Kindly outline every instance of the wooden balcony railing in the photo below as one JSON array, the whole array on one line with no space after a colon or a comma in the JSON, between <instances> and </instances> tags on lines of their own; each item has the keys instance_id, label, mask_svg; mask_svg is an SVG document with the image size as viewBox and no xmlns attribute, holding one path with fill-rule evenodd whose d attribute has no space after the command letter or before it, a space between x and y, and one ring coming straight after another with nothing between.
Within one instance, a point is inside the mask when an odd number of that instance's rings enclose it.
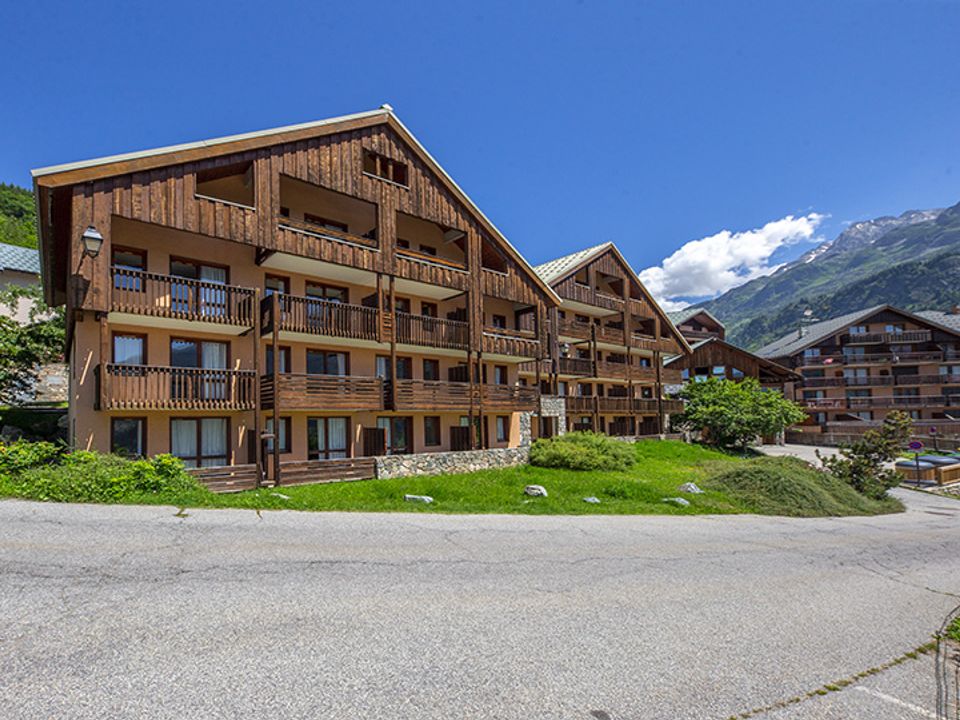
<instances>
[{"instance_id":1,"label":"wooden balcony railing","mask_svg":"<svg viewBox=\"0 0 960 720\"><path fill-rule=\"evenodd\" d=\"M852 410L881 408L885 409L893 408L960 407L960 396L945 395L947 396L884 396L860 398L829 398L807 399L800 402L805 408L821 410L827 409L840 410L848 409Z\"/></svg>"},{"instance_id":2,"label":"wooden balcony railing","mask_svg":"<svg viewBox=\"0 0 960 720\"><path fill-rule=\"evenodd\" d=\"M597 377L607 378L609 377L622 379L628 377L628 371L632 369L625 363L621 363L603 360L598 360L596 364L597 366ZM639 368L634 368L638 370Z\"/></svg>"},{"instance_id":3,"label":"wooden balcony railing","mask_svg":"<svg viewBox=\"0 0 960 720\"><path fill-rule=\"evenodd\" d=\"M562 357L558 359L558 372L561 374L592 377L593 371L593 362L587 358L580 358Z\"/></svg>"},{"instance_id":4,"label":"wooden balcony railing","mask_svg":"<svg viewBox=\"0 0 960 720\"><path fill-rule=\"evenodd\" d=\"M253 371L217 369L115 364L109 363L98 369L100 408L104 410L248 410L254 408L255 375Z\"/></svg>"},{"instance_id":5,"label":"wooden balcony railing","mask_svg":"<svg viewBox=\"0 0 960 720\"><path fill-rule=\"evenodd\" d=\"M279 375L279 408L286 410L381 410L385 407L384 382L381 378L311 374L284 374ZM272 409L277 396L274 390L273 375L263 375L261 379L261 403L264 409Z\"/></svg>"},{"instance_id":6,"label":"wooden balcony railing","mask_svg":"<svg viewBox=\"0 0 960 720\"><path fill-rule=\"evenodd\" d=\"M419 380L410 379L399 379L394 382L395 389L394 394L395 401L394 410L440 410L463 411L470 407L472 398L476 407L478 398L476 392L471 396L471 383L463 382Z\"/></svg>"},{"instance_id":7,"label":"wooden balcony railing","mask_svg":"<svg viewBox=\"0 0 960 720\"><path fill-rule=\"evenodd\" d=\"M559 318L559 335L574 338L587 340L591 339L591 323L587 323L574 320L567 318Z\"/></svg>"},{"instance_id":8,"label":"wooden balcony railing","mask_svg":"<svg viewBox=\"0 0 960 720\"><path fill-rule=\"evenodd\" d=\"M656 399L620 397L568 396L566 400L566 409L568 414L591 414L596 407L601 414L656 414L658 410L658 403ZM679 412L683 406L682 401L676 400L663 400L664 412ZM669 411L668 407L675 408Z\"/></svg>"},{"instance_id":9,"label":"wooden balcony railing","mask_svg":"<svg viewBox=\"0 0 960 720\"><path fill-rule=\"evenodd\" d=\"M282 217L278 217L278 223L279 227L325 239L359 245L371 248L377 248L379 244L375 237L366 237L308 222Z\"/></svg>"},{"instance_id":10,"label":"wooden balcony railing","mask_svg":"<svg viewBox=\"0 0 960 720\"><path fill-rule=\"evenodd\" d=\"M112 278L111 309L116 312L247 327L253 326L255 317L255 290L202 280L197 280L118 267L112 267Z\"/></svg>"},{"instance_id":11,"label":"wooden balcony railing","mask_svg":"<svg viewBox=\"0 0 960 720\"><path fill-rule=\"evenodd\" d=\"M682 372L680 369L664 367L661 372L661 380L663 384L676 385L683 383ZM648 371L651 377L655 377L655 370L652 368L638 368L639 370ZM641 379L645 379L643 375L640 375Z\"/></svg>"},{"instance_id":12,"label":"wooden balcony railing","mask_svg":"<svg viewBox=\"0 0 960 720\"><path fill-rule=\"evenodd\" d=\"M532 333L486 326L483 332L482 346L483 352L516 357L535 358L540 354L540 344L537 338Z\"/></svg>"},{"instance_id":13,"label":"wooden balcony railing","mask_svg":"<svg viewBox=\"0 0 960 720\"><path fill-rule=\"evenodd\" d=\"M378 308L329 301L315 298L278 294L280 329L284 331L357 339L378 340ZM266 297L262 302L264 316L263 328L272 327L270 315L272 308L272 297Z\"/></svg>"},{"instance_id":14,"label":"wooden balcony railing","mask_svg":"<svg viewBox=\"0 0 960 720\"><path fill-rule=\"evenodd\" d=\"M466 272L467 268L465 263L455 261L445 258L405 248L397 247L396 252L398 257L425 263L441 266L445 268Z\"/></svg>"},{"instance_id":15,"label":"wooden balcony railing","mask_svg":"<svg viewBox=\"0 0 960 720\"><path fill-rule=\"evenodd\" d=\"M932 338L932 331L923 329L907 330L899 332L849 333L846 338L847 344L878 344L882 343L887 344L898 344L922 342L929 342Z\"/></svg>"},{"instance_id":16,"label":"wooden balcony railing","mask_svg":"<svg viewBox=\"0 0 960 720\"><path fill-rule=\"evenodd\" d=\"M538 406L538 389L532 386L522 386L486 384L480 386L482 394L484 412L489 410L520 411L535 411Z\"/></svg>"},{"instance_id":17,"label":"wooden balcony railing","mask_svg":"<svg viewBox=\"0 0 960 720\"><path fill-rule=\"evenodd\" d=\"M921 362L936 362L944 360L944 353L937 351L922 351L918 352L890 353L838 354L812 356L804 356L797 359L794 364L795 367L808 366L806 367L826 366L836 364L854 365L875 363L880 364L907 364Z\"/></svg>"},{"instance_id":18,"label":"wooden balcony railing","mask_svg":"<svg viewBox=\"0 0 960 720\"><path fill-rule=\"evenodd\" d=\"M412 314L398 311L396 315L396 322L397 342L402 343L440 348L464 350L468 349L468 323L464 322Z\"/></svg>"}]
</instances>

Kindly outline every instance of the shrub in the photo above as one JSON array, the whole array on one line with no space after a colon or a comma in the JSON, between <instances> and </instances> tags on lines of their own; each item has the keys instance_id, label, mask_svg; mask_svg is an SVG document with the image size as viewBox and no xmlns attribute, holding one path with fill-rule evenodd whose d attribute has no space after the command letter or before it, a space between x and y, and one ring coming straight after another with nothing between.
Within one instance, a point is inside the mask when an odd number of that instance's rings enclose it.
<instances>
[{"instance_id":1,"label":"shrub","mask_svg":"<svg viewBox=\"0 0 960 720\"><path fill-rule=\"evenodd\" d=\"M881 427L867 431L860 440L848 445L841 446L836 456L829 457L817 454L824 466L834 477L850 486L859 493L875 499L883 499L889 489L899 484L900 478L895 470L884 467L885 463L896 460L902 447L909 438L912 428L912 422L909 416L899 411L894 411L886 417Z\"/></svg>"},{"instance_id":2,"label":"shrub","mask_svg":"<svg viewBox=\"0 0 960 720\"><path fill-rule=\"evenodd\" d=\"M631 444L613 439L599 433L589 432L572 432L558 437L535 440L530 451L530 463L537 466L578 470L624 470L632 466L635 460L635 450Z\"/></svg>"},{"instance_id":3,"label":"shrub","mask_svg":"<svg viewBox=\"0 0 960 720\"><path fill-rule=\"evenodd\" d=\"M37 462L23 467L3 478L2 490L6 494L36 500L62 502L108 502L131 501L148 497L170 498L171 502L186 494L207 492L183 467L181 461L168 455L161 455L148 460L128 460L117 456L85 451L78 451L62 455L59 463Z\"/></svg>"},{"instance_id":4,"label":"shrub","mask_svg":"<svg viewBox=\"0 0 960 720\"><path fill-rule=\"evenodd\" d=\"M746 461L707 479L705 486L724 491L729 497L760 514L781 515L802 517L862 515L896 511L903 508L898 501L891 499L878 500L861 495L845 483L797 458L765 458Z\"/></svg>"},{"instance_id":5,"label":"shrub","mask_svg":"<svg viewBox=\"0 0 960 720\"><path fill-rule=\"evenodd\" d=\"M42 441L38 442L32 442L24 440L18 440L6 445L0 443L0 475L14 475L31 467L53 463L58 461L63 452L63 446L54 443Z\"/></svg>"}]
</instances>

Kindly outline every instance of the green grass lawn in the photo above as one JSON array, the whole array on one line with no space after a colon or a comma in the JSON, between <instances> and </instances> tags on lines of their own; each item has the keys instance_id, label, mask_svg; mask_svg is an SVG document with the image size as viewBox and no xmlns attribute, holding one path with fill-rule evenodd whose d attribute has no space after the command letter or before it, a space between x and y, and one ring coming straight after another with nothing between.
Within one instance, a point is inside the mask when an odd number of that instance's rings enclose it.
<instances>
[{"instance_id":1,"label":"green grass lawn","mask_svg":"<svg viewBox=\"0 0 960 720\"><path fill-rule=\"evenodd\" d=\"M395 511L429 513L590 514L662 514L677 515L739 513L752 512L803 516L873 514L902 509L898 501L869 501L798 460L778 458L742 458L679 441L640 441L634 446L637 462L630 470L600 472L553 469L526 466L453 475L404 478L271 488L232 494L215 494L202 490L171 496L126 497L123 502L199 507L333 511ZM549 497L527 497L522 491L527 484L544 485ZM706 491L698 496L678 493L679 485L692 481ZM428 505L404 501L404 494L430 495L435 502ZM665 498L682 496L691 502L687 508L664 502ZM749 471L746 486L741 488L731 470ZM583 497L599 497L600 504L585 503Z\"/></svg>"}]
</instances>

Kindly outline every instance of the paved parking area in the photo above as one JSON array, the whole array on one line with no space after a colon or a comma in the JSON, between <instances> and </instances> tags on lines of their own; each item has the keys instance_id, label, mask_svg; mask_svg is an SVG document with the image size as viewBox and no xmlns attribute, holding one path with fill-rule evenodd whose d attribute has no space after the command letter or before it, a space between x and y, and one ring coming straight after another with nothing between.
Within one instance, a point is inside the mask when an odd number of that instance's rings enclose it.
<instances>
[{"instance_id":1,"label":"paved parking area","mask_svg":"<svg viewBox=\"0 0 960 720\"><path fill-rule=\"evenodd\" d=\"M802 520L764 517L545 517L211 511L176 512L174 508L70 506L0 501L0 707L3 718L501 718L720 719L783 700L883 663L925 642L951 608L960 603L960 501L904 492L910 512L886 517ZM922 718L934 708L933 676L928 657L880 673L842 691L759 716L773 718Z\"/></svg>"}]
</instances>

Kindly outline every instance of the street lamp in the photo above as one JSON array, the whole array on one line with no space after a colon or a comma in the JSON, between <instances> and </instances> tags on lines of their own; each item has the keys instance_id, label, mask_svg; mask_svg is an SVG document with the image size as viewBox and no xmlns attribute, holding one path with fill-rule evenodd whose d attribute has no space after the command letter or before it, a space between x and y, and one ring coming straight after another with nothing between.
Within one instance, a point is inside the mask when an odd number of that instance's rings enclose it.
<instances>
[{"instance_id":1,"label":"street lamp","mask_svg":"<svg viewBox=\"0 0 960 720\"><path fill-rule=\"evenodd\" d=\"M103 243L103 235L92 225L86 229L82 235L83 249L83 254L95 259L98 255Z\"/></svg>"}]
</instances>

